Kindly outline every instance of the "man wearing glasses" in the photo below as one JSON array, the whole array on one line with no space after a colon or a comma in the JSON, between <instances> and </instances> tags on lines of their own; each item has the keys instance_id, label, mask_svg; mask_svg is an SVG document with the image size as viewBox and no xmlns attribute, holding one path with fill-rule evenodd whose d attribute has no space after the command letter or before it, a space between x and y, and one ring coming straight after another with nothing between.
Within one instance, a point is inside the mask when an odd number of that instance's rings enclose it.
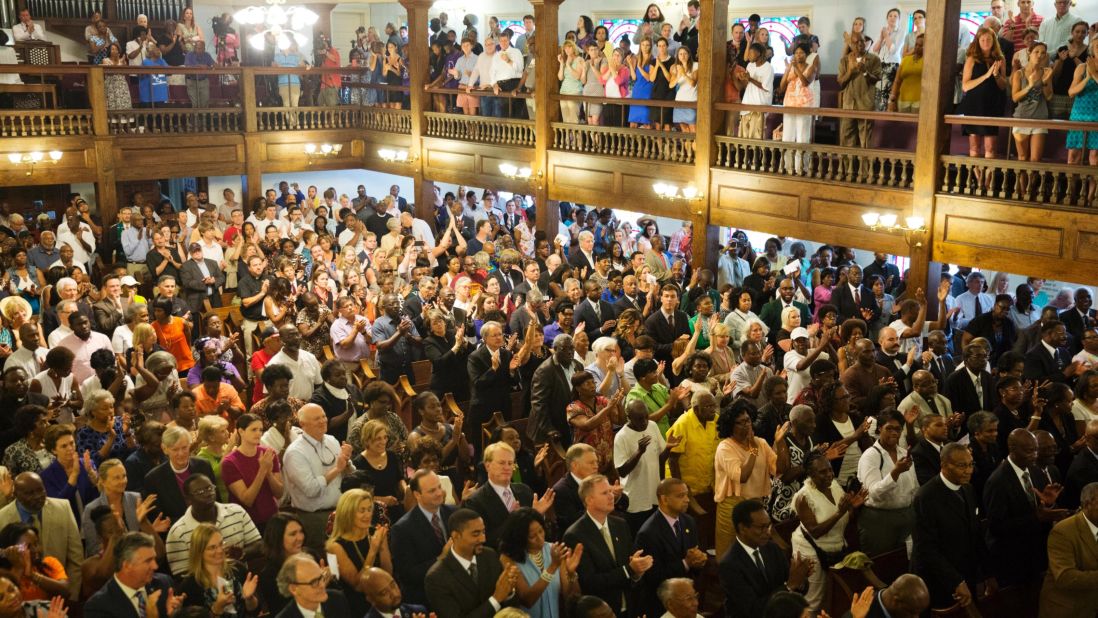
<instances>
[{"instance_id":1,"label":"man wearing glasses","mask_svg":"<svg viewBox=\"0 0 1098 618\"><path fill-rule=\"evenodd\" d=\"M302 552L289 557L281 567L276 580L279 592L283 597L292 597L294 602L289 604L278 614L276 618L323 618L327 617L336 618L350 616L350 611L346 600L342 593L336 590L328 590L327 585L332 579L332 575L326 568L322 568L309 554Z\"/></svg>"},{"instance_id":2,"label":"man wearing glasses","mask_svg":"<svg viewBox=\"0 0 1098 618\"><path fill-rule=\"evenodd\" d=\"M227 555L235 559L257 555L262 548L262 537L247 512L237 503L218 503L217 487L205 474L191 474L183 484L184 497L190 508L169 529L165 546L166 556L174 577L180 580L189 574L190 538L195 528L202 523L214 525L221 534Z\"/></svg>"},{"instance_id":3,"label":"man wearing glasses","mask_svg":"<svg viewBox=\"0 0 1098 618\"><path fill-rule=\"evenodd\" d=\"M733 507L732 518L736 534L736 540L720 560L718 569L720 582L725 594L725 609L728 616L762 616L770 596L781 590L804 591L814 563L798 556L788 559L783 550L771 540L771 521L764 505L756 500L746 500Z\"/></svg>"}]
</instances>

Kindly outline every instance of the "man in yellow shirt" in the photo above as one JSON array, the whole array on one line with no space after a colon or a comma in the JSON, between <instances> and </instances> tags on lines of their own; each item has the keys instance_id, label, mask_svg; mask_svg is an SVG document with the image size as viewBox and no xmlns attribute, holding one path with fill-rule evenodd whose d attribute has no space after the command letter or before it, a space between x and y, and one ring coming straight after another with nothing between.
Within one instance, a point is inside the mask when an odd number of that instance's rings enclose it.
<instances>
[{"instance_id":1,"label":"man in yellow shirt","mask_svg":"<svg viewBox=\"0 0 1098 618\"><path fill-rule=\"evenodd\" d=\"M719 406L713 395L707 392L701 392L694 395L691 402L692 407L678 418L667 432L668 441L672 443L672 437L679 439L679 444L672 448L668 462L669 476L681 479L687 484L691 494L690 506L691 512L699 521L699 546L704 549L713 548L712 532L714 528L715 506L713 501L714 463L716 449L719 442L715 419Z\"/></svg>"}]
</instances>

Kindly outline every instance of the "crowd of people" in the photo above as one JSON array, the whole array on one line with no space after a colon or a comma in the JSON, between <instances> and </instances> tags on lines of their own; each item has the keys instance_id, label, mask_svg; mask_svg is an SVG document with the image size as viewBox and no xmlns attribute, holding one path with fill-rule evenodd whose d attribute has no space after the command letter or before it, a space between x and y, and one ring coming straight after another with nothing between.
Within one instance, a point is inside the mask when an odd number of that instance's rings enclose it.
<instances>
[{"instance_id":1,"label":"crowd of people","mask_svg":"<svg viewBox=\"0 0 1098 618\"><path fill-rule=\"evenodd\" d=\"M729 234L714 272L692 261L692 227L661 231L655 218L623 222L614 211L561 202L559 235L535 229L536 207L525 197L459 187L417 210L394 185L380 200L360 185L354 198L285 181L245 206L227 189L217 204L203 191L187 192L178 211L168 197L133 194L114 221L100 221L77 193L57 215L31 220L1 204L0 443L0 585L7 599L56 618L77 604L87 616L209 615L379 615L431 611L441 617L477 615L696 616L700 575L715 562L728 616L798 616L824 608L827 568L893 553L910 556L909 574L857 598L851 615L914 616L927 609L969 604L998 587L1028 586L1056 616L1094 612L1098 599L1075 583L1098 567L1076 548L1093 543L1098 507L1098 334L1090 289L1065 290L1044 307L1041 279L1019 285L967 268L945 271L929 295L914 288L884 253L860 263L851 249L772 237L756 250L742 230Z\"/></svg>"}]
</instances>

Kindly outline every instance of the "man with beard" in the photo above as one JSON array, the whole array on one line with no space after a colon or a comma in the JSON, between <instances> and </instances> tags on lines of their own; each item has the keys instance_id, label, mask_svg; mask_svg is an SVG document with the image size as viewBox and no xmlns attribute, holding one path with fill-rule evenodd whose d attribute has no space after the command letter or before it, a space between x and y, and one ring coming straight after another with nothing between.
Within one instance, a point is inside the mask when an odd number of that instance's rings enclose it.
<instances>
[{"instance_id":1,"label":"man with beard","mask_svg":"<svg viewBox=\"0 0 1098 618\"><path fill-rule=\"evenodd\" d=\"M371 607L370 611L366 614L366 618L391 618L396 615L411 617L415 615L425 615L427 610L424 606L403 603L401 590L397 583L389 573L377 567L369 567L365 573L365 591L366 598Z\"/></svg>"}]
</instances>

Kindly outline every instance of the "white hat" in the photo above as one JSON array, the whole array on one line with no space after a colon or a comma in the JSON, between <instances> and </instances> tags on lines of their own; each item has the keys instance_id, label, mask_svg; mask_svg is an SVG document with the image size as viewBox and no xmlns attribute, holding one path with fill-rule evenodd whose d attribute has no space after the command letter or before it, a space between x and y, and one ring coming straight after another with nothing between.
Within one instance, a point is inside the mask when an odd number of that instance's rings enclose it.
<instances>
[{"instance_id":1,"label":"white hat","mask_svg":"<svg viewBox=\"0 0 1098 618\"><path fill-rule=\"evenodd\" d=\"M129 275L121 277L120 281L121 285L126 286L132 286L134 287L139 286L137 280L133 277Z\"/></svg>"},{"instance_id":2,"label":"white hat","mask_svg":"<svg viewBox=\"0 0 1098 618\"><path fill-rule=\"evenodd\" d=\"M809 334L806 328L802 327L798 327L793 330L790 339L795 340L801 338L809 338Z\"/></svg>"}]
</instances>

